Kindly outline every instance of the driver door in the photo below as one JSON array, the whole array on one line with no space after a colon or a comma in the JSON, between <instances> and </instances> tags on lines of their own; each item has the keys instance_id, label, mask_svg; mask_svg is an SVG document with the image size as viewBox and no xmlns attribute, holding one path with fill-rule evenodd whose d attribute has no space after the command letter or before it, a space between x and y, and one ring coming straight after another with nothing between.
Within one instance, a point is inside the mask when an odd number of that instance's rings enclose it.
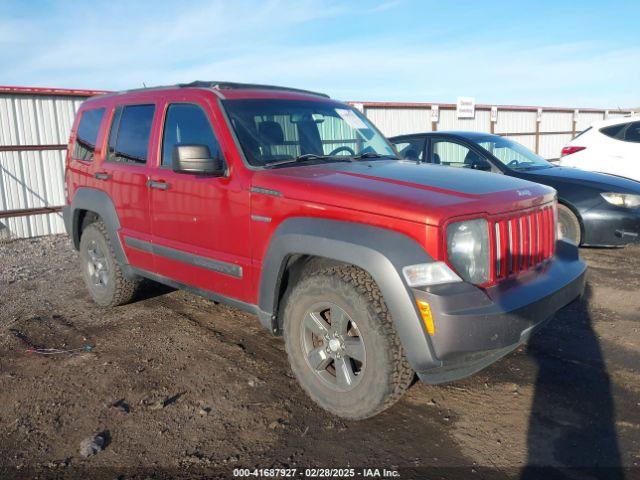
<instances>
[{"instance_id":1,"label":"driver door","mask_svg":"<svg viewBox=\"0 0 640 480\"><path fill-rule=\"evenodd\" d=\"M224 159L217 132L219 124L210 105L195 92L181 92L178 98L167 98L161 108L163 113L161 139L158 146L156 165L150 169L149 192L154 249L155 272L161 276L170 278L182 284L246 302L250 301L250 269L249 194L240 184L241 180L228 169L225 175L217 177L172 171L172 156L175 146L194 144L207 146L211 155Z\"/></svg>"}]
</instances>

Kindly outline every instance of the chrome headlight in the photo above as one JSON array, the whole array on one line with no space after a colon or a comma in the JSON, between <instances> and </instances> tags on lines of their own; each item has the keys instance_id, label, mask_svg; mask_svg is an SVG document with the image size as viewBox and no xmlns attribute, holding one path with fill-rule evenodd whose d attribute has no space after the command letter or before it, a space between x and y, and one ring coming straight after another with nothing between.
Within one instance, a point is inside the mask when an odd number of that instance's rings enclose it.
<instances>
[{"instance_id":1,"label":"chrome headlight","mask_svg":"<svg viewBox=\"0 0 640 480\"><path fill-rule=\"evenodd\" d=\"M447 247L448 259L458 274L466 281L476 284L480 284L488 282L490 278L490 251L488 225L484 218L453 223L447 226Z\"/></svg>"},{"instance_id":2,"label":"chrome headlight","mask_svg":"<svg viewBox=\"0 0 640 480\"><path fill-rule=\"evenodd\" d=\"M601 193L601 196L609 203L613 205L622 207L631 208L636 208L640 207L640 195L631 194L613 193Z\"/></svg>"}]
</instances>

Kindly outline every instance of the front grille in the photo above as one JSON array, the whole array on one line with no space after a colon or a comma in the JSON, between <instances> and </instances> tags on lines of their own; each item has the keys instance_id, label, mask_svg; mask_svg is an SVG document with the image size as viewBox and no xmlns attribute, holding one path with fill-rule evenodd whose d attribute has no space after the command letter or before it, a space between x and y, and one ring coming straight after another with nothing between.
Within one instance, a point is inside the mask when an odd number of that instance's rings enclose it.
<instances>
[{"instance_id":1,"label":"front grille","mask_svg":"<svg viewBox=\"0 0 640 480\"><path fill-rule=\"evenodd\" d=\"M495 282L533 267L552 257L555 249L555 210L553 205L548 205L533 211L522 212L494 219L490 223L493 249L492 254L492 280Z\"/></svg>"}]
</instances>

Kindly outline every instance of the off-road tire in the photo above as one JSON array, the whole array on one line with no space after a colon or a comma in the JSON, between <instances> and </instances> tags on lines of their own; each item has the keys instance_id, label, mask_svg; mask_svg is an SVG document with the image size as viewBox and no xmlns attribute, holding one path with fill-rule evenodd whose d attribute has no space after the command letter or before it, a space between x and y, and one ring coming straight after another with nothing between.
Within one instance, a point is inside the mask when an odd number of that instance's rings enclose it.
<instances>
[{"instance_id":1,"label":"off-road tire","mask_svg":"<svg viewBox=\"0 0 640 480\"><path fill-rule=\"evenodd\" d=\"M581 244L581 228L579 220L576 216L568 207L558 204L558 237L570 241L578 246Z\"/></svg>"},{"instance_id":2,"label":"off-road tire","mask_svg":"<svg viewBox=\"0 0 640 480\"><path fill-rule=\"evenodd\" d=\"M326 410L342 418L356 420L372 417L394 404L411 384L415 374L407 361L399 338L394 328L391 317L378 286L368 273L356 267L345 265L338 265L308 274L288 292L284 301L283 331L287 353L292 369L302 387L317 404ZM344 310L356 323L366 350L366 365L358 382L352 390L338 392L326 385L316 374L307 361L301 339L304 316L312 305L323 301L332 302Z\"/></svg>"},{"instance_id":3,"label":"off-road tire","mask_svg":"<svg viewBox=\"0 0 640 480\"><path fill-rule=\"evenodd\" d=\"M140 284L139 280L132 280L125 277L118 263L115 259L115 254L106 227L101 220L90 224L83 229L80 242L80 259L83 278L90 294L95 303L103 307L113 307L128 303L134 298ZM88 265L89 261L88 250L93 241L103 253L106 263L108 282L103 286L96 286L92 281Z\"/></svg>"}]
</instances>

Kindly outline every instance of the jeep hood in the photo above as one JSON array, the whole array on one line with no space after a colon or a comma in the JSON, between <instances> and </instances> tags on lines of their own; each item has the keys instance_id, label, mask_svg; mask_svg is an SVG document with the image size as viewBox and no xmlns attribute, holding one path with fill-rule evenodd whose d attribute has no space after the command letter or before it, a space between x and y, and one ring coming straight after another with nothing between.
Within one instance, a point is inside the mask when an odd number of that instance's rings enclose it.
<instances>
[{"instance_id":1,"label":"jeep hood","mask_svg":"<svg viewBox=\"0 0 640 480\"><path fill-rule=\"evenodd\" d=\"M296 166L257 171L254 176L253 186L277 191L285 198L311 203L335 206L353 210L357 210L434 225L438 225L448 218L459 216L485 213L490 215L528 208L548 202L555 198L555 192L552 188L508 176L472 170L396 160L378 160Z\"/></svg>"}]
</instances>

